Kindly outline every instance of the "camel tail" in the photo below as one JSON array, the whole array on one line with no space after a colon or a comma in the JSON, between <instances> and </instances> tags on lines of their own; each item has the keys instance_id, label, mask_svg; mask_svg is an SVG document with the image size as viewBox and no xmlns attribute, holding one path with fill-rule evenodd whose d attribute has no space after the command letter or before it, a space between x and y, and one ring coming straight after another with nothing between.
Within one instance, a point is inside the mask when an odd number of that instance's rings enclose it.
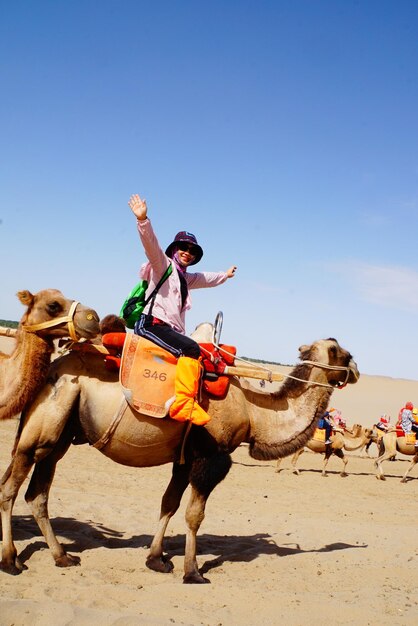
<instances>
[{"instance_id":1,"label":"camel tail","mask_svg":"<svg viewBox=\"0 0 418 626\"><path fill-rule=\"evenodd\" d=\"M307 428L290 440L277 444L269 444L254 440L250 442L249 455L256 460L274 460L286 457L293 454L305 446L312 437L317 425L316 414L315 414L314 418Z\"/></svg>"}]
</instances>

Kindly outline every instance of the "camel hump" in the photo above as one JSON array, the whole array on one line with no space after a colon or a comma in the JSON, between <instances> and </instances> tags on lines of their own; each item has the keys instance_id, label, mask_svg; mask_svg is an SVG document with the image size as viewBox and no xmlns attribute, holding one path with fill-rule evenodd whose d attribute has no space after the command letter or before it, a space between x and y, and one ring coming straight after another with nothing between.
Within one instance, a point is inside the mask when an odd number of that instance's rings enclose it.
<instances>
[{"instance_id":1,"label":"camel hump","mask_svg":"<svg viewBox=\"0 0 418 626\"><path fill-rule=\"evenodd\" d=\"M143 337L129 333L126 336L123 349L120 372L120 381L126 398L131 407L143 414L153 417L162 418L168 414L168 402L175 394L175 376L177 359L172 354Z\"/></svg>"}]
</instances>

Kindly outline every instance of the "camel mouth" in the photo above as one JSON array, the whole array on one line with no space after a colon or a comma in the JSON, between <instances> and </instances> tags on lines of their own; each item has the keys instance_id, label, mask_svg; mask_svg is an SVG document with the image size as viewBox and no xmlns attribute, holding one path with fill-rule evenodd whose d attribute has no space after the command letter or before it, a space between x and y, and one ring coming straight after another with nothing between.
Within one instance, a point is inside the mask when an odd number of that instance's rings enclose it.
<instances>
[{"instance_id":1,"label":"camel mouth","mask_svg":"<svg viewBox=\"0 0 418 626\"><path fill-rule=\"evenodd\" d=\"M330 385L335 388L340 389L344 388L348 384L354 384L358 381L360 377L360 373L355 362L354 362L352 358L347 366L347 372L345 380L343 381L335 379L330 379L329 382Z\"/></svg>"},{"instance_id":2,"label":"camel mouth","mask_svg":"<svg viewBox=\"0 0 418 626\"><path fill-rule=\"evenodd\" d=\"M87 327L77 328L78 334L87 339L91 339L94 338L100 334L100 328L99 323Z\"/></svg>"},{"instance_id":3,"label":"camel mouth","mask_svg":"<svg viewBox=\"0 0 418 626\"><path fill-rule=\"evenodd\" d=\"M96 336L100 334L100 320L98 314L93 310L83 311L82 319L76 319L75 327L78 334L79 335L84 338L89 339L95 338Z\"/></svg>"}]
</instances>

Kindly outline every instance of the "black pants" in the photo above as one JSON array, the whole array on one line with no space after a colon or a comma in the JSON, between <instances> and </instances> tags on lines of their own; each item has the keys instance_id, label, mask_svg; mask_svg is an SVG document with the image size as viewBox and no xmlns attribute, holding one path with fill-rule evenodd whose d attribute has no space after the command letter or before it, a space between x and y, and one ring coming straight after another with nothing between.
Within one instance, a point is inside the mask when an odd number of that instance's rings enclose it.
<instances>
[{"instance_id":1,"label":"black pants","mask_svg":"<svg viewBox=\"0 0 418 626\"><path fill-rule=\"evenodd\" d=\"M143 313L140 318L135 324L134 333L147 339L166 350L176 357L185 356L197 359L200 357L200 349L198 344L193 339L175 331L170 325L158 321L156 322L154 317Z\"/></svg>"}]
</instances>

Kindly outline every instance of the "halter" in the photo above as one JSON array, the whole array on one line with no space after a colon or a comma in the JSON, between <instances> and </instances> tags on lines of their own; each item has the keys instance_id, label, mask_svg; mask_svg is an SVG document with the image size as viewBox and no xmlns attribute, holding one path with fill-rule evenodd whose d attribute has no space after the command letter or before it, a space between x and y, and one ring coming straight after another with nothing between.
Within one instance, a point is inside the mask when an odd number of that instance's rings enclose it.
<instances>
[{"instance_id":1,"label":"halter","mask_svg":"<svg viewBox=\"0 0 418 626\"><path fill-rule=\"evenodd\" d=\"M75 314L76 309L80 301L73 301L71 305L69 310L68 315L64 316L44 322L36 324L30 325L22 325L21 328L25 331L31 333L35 333L40 330L57 326L68 322L68 328L70 337L73 341L77 342L79 338L76 332L73 319Z\"/></svg>"},{"instance_id":2,"label":"halter","mask_svg":"<svg viewBox=\"0 0 418 626\"><path fill-rule=\"evenodd\" d=\"M346 376L345 381L337 384L335 388L342 389L347 385L349 378L351 372L355 377L358 381L358 377L353 370L346 366L340 366L325 364L313 361L305 360L301 362L310 365L319 367L323 369L333 370L346 372ZM319 385L322 383L314 383Z\"/></svg>"}]
</instances>

